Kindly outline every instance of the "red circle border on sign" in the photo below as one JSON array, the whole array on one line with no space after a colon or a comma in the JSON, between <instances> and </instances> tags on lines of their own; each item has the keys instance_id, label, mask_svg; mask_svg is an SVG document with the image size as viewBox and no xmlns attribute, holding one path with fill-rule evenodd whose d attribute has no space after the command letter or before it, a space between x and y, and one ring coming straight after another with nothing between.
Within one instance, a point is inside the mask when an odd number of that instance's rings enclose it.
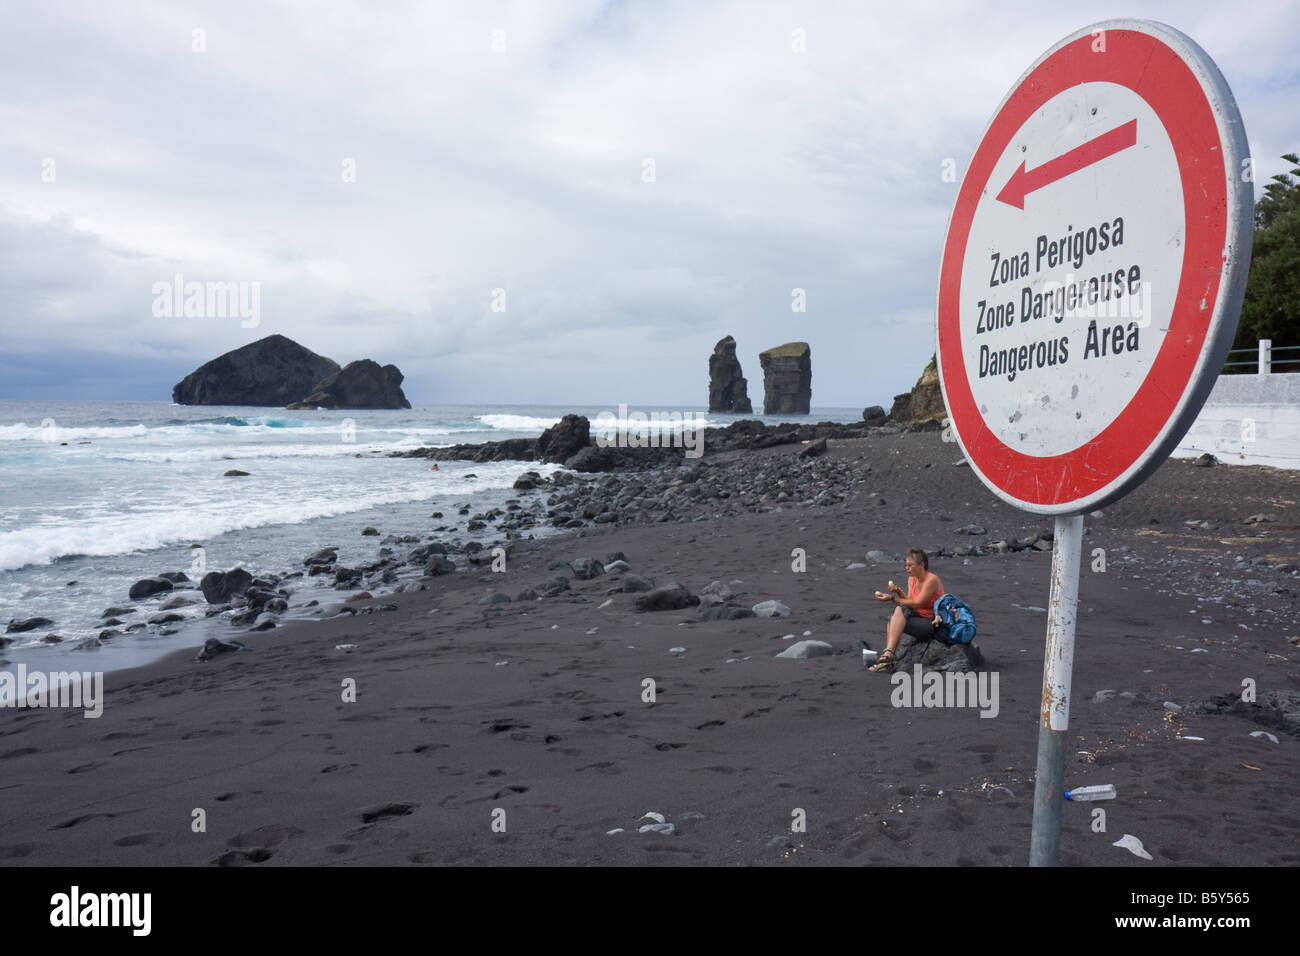
<instances>
[{"instance_id":1,"label":"red circle border on sign","mask_svg":"<svg viewBox=\"0 0 1300 956\"><path fill-rule=\"evenodd\" d=\"M1218 123L1200 81L1182 57L1157 37L1136 30L1118 29L1105 31L1105 52L1093 52L1094 36L1085 35L1053 52L1028 74L1002 105L977 149L960 189L945 244L938 296L937 320L944 389L949 413L971 463L988 480L1007 495L1029 505L1062 507L1097 494L1132 468L1159 437L1192 378L1206 338L1219 291L1228 227L1226 171ZM1163 123L1177 157L1183 197L1185 236L1183 263L1168 332L1140 388L1116 418L1092 440L1068 452L1046 457L1028 456L1007 446L986 426L972 394L961 347L960 288L971 224L994 168L1015 135L1034 112L1059 93L1084 82L1109 82L1121 85L1143 98Z\"/></svg>"}]
</instances>

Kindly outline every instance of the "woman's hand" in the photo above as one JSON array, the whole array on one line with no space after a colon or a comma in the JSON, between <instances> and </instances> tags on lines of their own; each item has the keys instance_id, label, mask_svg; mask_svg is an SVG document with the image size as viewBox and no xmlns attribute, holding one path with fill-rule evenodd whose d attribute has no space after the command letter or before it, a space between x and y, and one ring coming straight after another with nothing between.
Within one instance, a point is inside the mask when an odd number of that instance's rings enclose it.
<instances>
[{"instance_id":1,"label":"woman's hand","mask_svg":"<svg viewBox=\"0 0 1300 956\"><path fill-rule=\"evenodd\" d=\"M889 588L892 593L901 596L904 594L903 590L897 585L896 585L892 580L889 584Z\"/></svg>"},{"instance_id":2,"label":"woman's hand","mask_svg":"<svg viewBox=\"0 0 1300 956\"><path fill-rule=\"evenodd\" d=\"M880 601L887 601L891 600L891 595L877 591L876 590L875 595L876 599Z\"/></svg>"}]
</instances>

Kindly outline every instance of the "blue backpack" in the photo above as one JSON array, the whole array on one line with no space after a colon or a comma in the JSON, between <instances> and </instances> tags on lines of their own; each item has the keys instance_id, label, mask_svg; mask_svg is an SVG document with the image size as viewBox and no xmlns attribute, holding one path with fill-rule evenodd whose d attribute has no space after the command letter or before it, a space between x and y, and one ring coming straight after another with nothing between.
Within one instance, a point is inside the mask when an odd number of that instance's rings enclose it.
<instances>
[{"instance_id":1,"label":"blue backpack","mask_svg":"<svg viewBox=\"0 0 1300 956\"><path fill-rule=\"evenodd\" d=\"M977 626L973 613L969 606L951 594L945 594L934 604L936 635L941 641L952 644L969 644L976 636Z\"/></svg>"}]
</instances>

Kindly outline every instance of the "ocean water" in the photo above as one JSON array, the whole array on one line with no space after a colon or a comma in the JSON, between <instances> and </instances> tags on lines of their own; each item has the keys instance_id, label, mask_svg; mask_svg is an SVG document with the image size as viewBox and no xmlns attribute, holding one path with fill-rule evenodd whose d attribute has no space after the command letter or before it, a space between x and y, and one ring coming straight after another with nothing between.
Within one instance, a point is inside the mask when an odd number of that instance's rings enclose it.
<instances>
[{"instance_id":1,"label":"ocean water","mask_svg":"<svg viewBox=\"0 0 1300 956\"><path fill-rule=\"evenodd\" d=\"M436 473L425 459L393 459L389 453L417 447L537 436L567 413L576 412L595 422L601 412L618 416L618 407L428 406L408 410L288 411L283 409L110 402L0 402L0 623L39 616L55 622L27 633L0 635L12 639L0 652L6 670L16 667L110 671L147 662L178 647L199 646L207 636L239 636L222 615L206 620L201 591L177 591L198 601L177 611L188 619L173 635L161 635L159 625L113 638L94 650L73 651L72 645L103 630L101 611L110 606L131 606L127 591L137 579L181 570L197 581L203 572L241 566L256 574L301 570L303 557L330 544L339 548L339 563L351 566L375 560L385 534L428 536L437 525L455 521L458 507L467 503L475 512L505 503L519 474L532 468L546 473L558 467L523 463L440 462ZM314 596L324 604L345 597L320 578L299 580L288 617L308 615L301 606ZM802 421L859 421L860 409L816 409ZM122 621L133 624L155 614L159 601L145 601ZM725 427L738 417L714 414L703 418L706 428ZM500 534L490 527L476 534L455 533L461 539L495 540ZM362 537L366 525L379 529L380 537ZM703 408L684 406L671 410L704 414ZM232 468L250 473L245 477L223 477ZM62 643L46 643L47 634L58 634ZM444 511L446 520L431 519L432 511Z\"/></svg>"}]
</instances>

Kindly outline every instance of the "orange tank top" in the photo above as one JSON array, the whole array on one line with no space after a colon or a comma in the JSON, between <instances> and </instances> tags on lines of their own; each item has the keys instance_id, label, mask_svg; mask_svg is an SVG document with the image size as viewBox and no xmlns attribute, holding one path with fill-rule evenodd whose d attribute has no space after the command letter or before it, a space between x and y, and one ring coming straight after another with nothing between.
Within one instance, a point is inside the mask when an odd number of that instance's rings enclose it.
<instances>
[{"instance_id":1,"label":"orange tank top","mask_svg":"<svg viewBox=\"0 0 1300 956\"><path fill-rule=\"evenodd\" d=\"M930 605L916 608L916 613L921 617L927 619L933 619L934 616L933 605L944 593L941 582L939 583L939 589ZM918 597L920 588L920 582L915 578L911 578L909 588L909 598L914 600ZM927 572L926 580L936 576L931 572Z\"/></svg>"}]
</instances>

